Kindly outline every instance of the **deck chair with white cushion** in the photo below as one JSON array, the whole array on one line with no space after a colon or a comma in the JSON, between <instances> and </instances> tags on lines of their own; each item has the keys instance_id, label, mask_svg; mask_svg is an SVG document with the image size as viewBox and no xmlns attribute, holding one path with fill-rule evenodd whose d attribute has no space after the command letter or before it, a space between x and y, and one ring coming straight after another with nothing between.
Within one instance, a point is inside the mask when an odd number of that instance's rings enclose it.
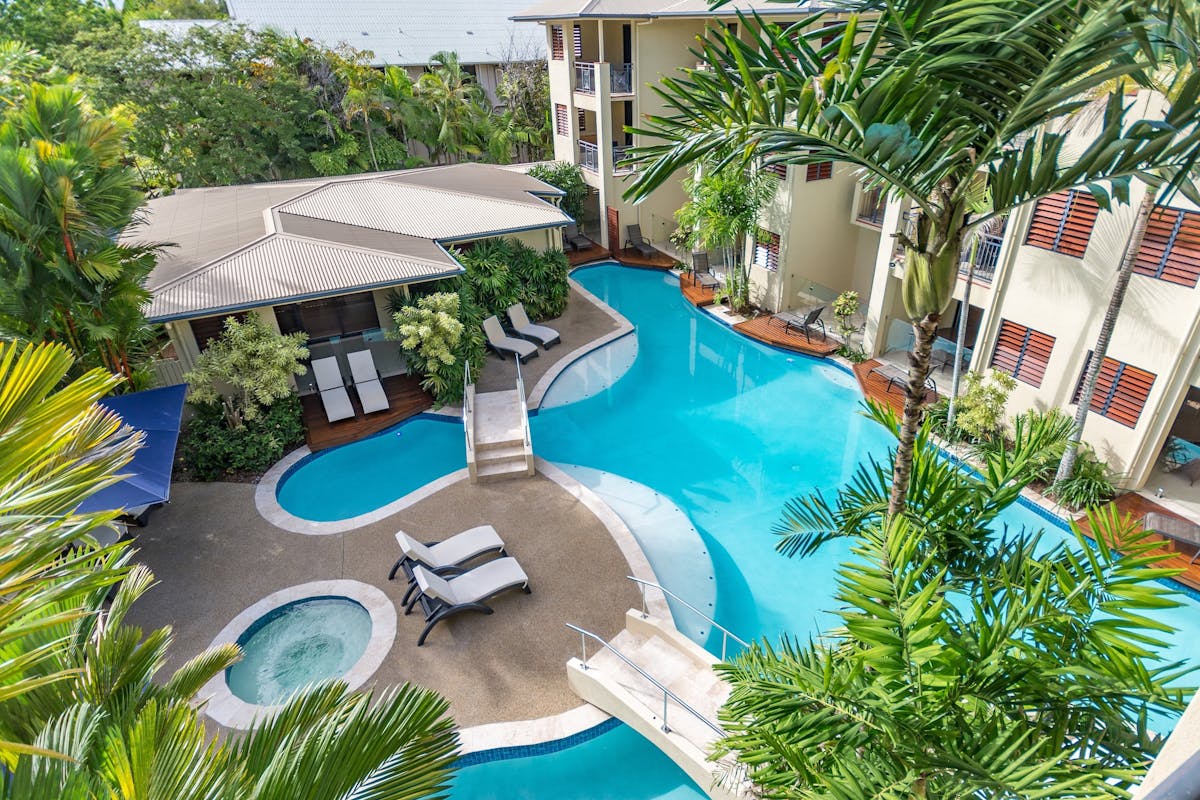
<instances>
[{"instance_id":1,"label":"deck chair with white cushion","mask_svg":"<svg viewBox=\"0 0 1200 800\"><path fill-rule=\"evenodd\" d=\"M467 611L491 614L493 610L483 602L509 589L520 588L527 594L531 593L528 577L514 558L506 557L485 563L471 570L449 579L442 578L419 565L413 566L414 576L420 592L406 604L405 615L409 614L416 603L420 602L425 616L426 624L418 640L417 646L422 646L428 634L437 623L453 615Z\"/></svg>"},{"instance_id":2,"label":"deck chair with white cushion","mask_svg":"<svg viewBox=\"0 0 1200 800\"><path fill-rule=\"evenodd\" d=\"M358 394L365 413L370 413L388 410L390 404L380 382L379 375L370 349L347 353L347 358L356 390Z\"/></svg>"},{"instance_id":3,"label":"deck chair with white cushion","mask_svg":"<svg viewBox=\"0 0 1200 800\"><path fill-rule=\"evenodd\" d=\"M348 394L335 355L323 358L315 359L311 362L311 367L328 421L331 422L354 417L355 413Z\"/></svg>"},{"instance_id":4,"label":"deck chair with white cushion","mask_svg":"<svg viewBox=\"0 0 1200 800\"><path fill-rule=\"evenodd\" d=\"M530 321L522 304L518 303L507 308L507 314L514 331L522 338L540 343L547 350L553 345L562 342L559 333L553 329L545 326L534 324Z\"/></svg>"},{"instance_id":5,"label":"deck chair with white cushion","mask_svg":"<svg viewBox=\"0 0 1200 800\"><path fill-rule=\"evenodd\" d=\"M503 329L497 317L493 315L484 320L483 327L489 346L503 357L507 353L513 354L523 362L533 357L538 357L537 346L525 340L508 336Z\"/></svg>"},{"instance_id":6,"label":"deck chair with white cushion","mask_svg":"<svg viewBox=\"0 0 1200 800\"><path fill-rule=\"evenodd\" d=\"M406 606L416 586L413 567L419 565L439 575L457 574L466 571L462 564L494 551L502 556L506 554L504 543L492 525L483 525L469 529L440 542L421 543L403 531L396 531L395 538L401 549L401 555L389 572L388 579L394 580L397 572L403 570L410 586L401 602Z\"/></svg>"}]
</instances>

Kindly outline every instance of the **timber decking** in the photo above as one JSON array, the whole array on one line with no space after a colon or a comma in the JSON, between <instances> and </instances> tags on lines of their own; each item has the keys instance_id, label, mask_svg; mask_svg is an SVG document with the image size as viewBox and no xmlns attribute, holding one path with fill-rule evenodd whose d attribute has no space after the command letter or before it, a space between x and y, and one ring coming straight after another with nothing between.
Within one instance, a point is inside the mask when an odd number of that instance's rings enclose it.
<instances>
[{"instance_id":1,"label":"timber decking","mask_svg":"<svg viewBox=\"0 0 1200 800\"><path fill-rule=\"evenodd\" d=\"M694 306L700 307L710 305L714 302L715 296L713 288L705 288L698 284L692 282L690 275L685 274L680 276L680 287L683 297Z\"/></svg>"},{"instance_id":2,"label":"timber decking","mask_svg":"<svg viewBox=\"0 0 1200 800\"><path fill-rule=\"evenodd\" d=\"M1180 568L1185 571L1174 579L1194 589L1200 589L1200 559L1194 564L1189 564L1197 549L1189 545L1160 537L1156 534L1150 534L1151 537L1162 542L1164 551L1173 554L1156 566L1168 568ZM1135 492L1120 495L1113 501L1118 512L1139 521L1149 512L1155 512L1169 517L1193 521L1162 506ZM1076 522L1082 531L1091 538L1094 538L1085 514L1076 518ZM1120 551L1120 542L1111 543Z\"/></svg>"},{"instance_id":3,"label":"timber decking","mask_svg":"<svg viewBox=\"0 0 1200 800\"><path fill-rule=\"evenodd\" d=\"M589 248L580 250L565 250L569 265L573 267L610 258L610 254L608 250L593 241Z\"/></svg>"},{"instance_id":4,"label":"timber decking","mask_svg":"<svg viewBox=\"0 0 1200 800\"><path fill-rule=\"evenodd\" d=\"M678 262L672 257L660 251L656 250L653 256L649 257L643 256L635 249L614 249L611 256L624 265L644 268L669 270L677 266Z\"/></svg>"},{"instance_id":5,"label":"timber decking","mask_svg":"<svg viewBox=\"0 0 1200 800\"><path fill-rule=\"evenodd\" d=\"M433 399L420 387L418 378L405 375L382 378L381 383L389 401L389 410L365 415L353 386L347 389L356 414L354 418L331 423L327 420L322 403L316 393L300 396L307 444L313 452L357 440L378 432L394 424L431 408Z\"/></svg>"},{"instance_id":6,"label":"timber decking","mask_svg":"<svg viewBox=\"0 0 1200 800\"><path fill-rule=\"evenodd\" d=\"M877 358L853 365L854 374L865 397L886 404L899 414L903 414L905 395L905 387L893 384L889 387L888 379L877 373L871 373L872 369L881 364ZM925 396L925 405L935 402L939 396L936 392L929 390Z\"/></svg>"},{"instance_id":7,"label":"timber decking","mask_svg":"<svg viewBox=\"0 0 1200 800\"><path fill-rule=\"evenodd\" d=\"M823 336L819 330L810 332L811 341L805 337L803 333L777 322L773 323L770 313L733 325L735 330L749 337L776 347L824 358L839 350L839 342L832 336Z\"/></svg>"}]
</instances>

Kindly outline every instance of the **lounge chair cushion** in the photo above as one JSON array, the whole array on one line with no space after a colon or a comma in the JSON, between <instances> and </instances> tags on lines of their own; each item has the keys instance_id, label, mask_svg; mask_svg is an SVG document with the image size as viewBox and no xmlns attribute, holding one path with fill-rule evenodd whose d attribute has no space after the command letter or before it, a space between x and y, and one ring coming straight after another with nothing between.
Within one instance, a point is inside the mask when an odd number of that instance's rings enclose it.
<instances>
[{"instance_id":1,"label":"lounge chair cushion","mask_svg":"<svg viewBox=\"0 0 1200 800\"><path fill-rule=\"evenodd\" d=\"M333 422L354 417L355 413L348 394L344 386L337 387L319 392L328 421Z\"/></svg>"},{"instance_id":2,"label":"lounge chair cushion","mask_svg":"<svg viewBox=\"0 0 1200 800\"><path fill-rule=\"evenodd\" d=\"M515 558L505 557L484 564L449 580L442 578L419 566L414 568L414 576L422 594L451 606L478 603L509 588L528 586L528 577Z\"/></svg>"},{"instance_id":3,"label":"lounge chair cushion","mask_svg":"<svg viewBox=\"0 0 1200 800\"><path fill-rule=\"evenodd\" d=\"M318 390L323 391L344 387L344 381L335 355L311 360L311 366Z\"/></svg>"},{"instance_id":4,"label":"lounge chair cushion","mask_svg":"<svg viewBox=\"0 0 1200 800\"><path fill-rule=\"evenodd\" d=\"M440 542L428 546L421 543L402 531L396 531L396 539L404 555L412 561L422 564L431 569L459 564L491 550L504 551L504 542L492 525L483 525L469 529Z\"/></svg>"},{"instance_id":5,"label":"lounge chair cushion","mask_svg":"<svg viewBox=\"0 0 1200 800\"><path fill-rule=\"evenodd\" d=\"M553 344L562 341L559 333L550 327L534 324L529 319L522 304L518 303L508 308L507 313L514 330L523 337L537 341L548 348Z\"/></svg>"},{"instance_id":6,"label":"lounge chair cushion","mask_svg":"<svg viewBox=\"0 0 1200 800\"><path fill-rule=\"evenodd\" d=\"M499 321L495 316L491 316L483 321L483 329L490 345L497 350L516 353L520 357L525 357L537 353L537 346L524 340L508 336L503 330Z\"/></svg>"},{"instance_id":7,"label":"lounge chair cushion","mask_svg":"<svg viewBox=\"0 0 1200 800\"><path fill-rule=\"evenodd\" d=\"M364 412L369 413L387 410L390 404L378 376L378 371L374 363L373 356L369 349L347 353L347 358L358 395L362 404Z\"/></svg>"}]
</instances>

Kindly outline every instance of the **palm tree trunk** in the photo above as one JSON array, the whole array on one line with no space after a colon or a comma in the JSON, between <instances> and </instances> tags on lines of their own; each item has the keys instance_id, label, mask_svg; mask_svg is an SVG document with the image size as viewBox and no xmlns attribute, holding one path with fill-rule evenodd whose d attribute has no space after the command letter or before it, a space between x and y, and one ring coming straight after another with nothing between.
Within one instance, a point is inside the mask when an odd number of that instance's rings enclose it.
<instances>
[{"instance_id":1,"label":"palm tree trunk","mask_svg":"<svg viewBox=\"0 0 1200 800\"><path fill-rule=\"evenodd\" d=\"M369 117L364 114L364 127L366 134L371 162L374 170L379 172L379 168L374 148Z\"/></svg>"},{"instance_id":2,"label":"palm tree trunk","mask_svg":"<svg viewBox=\"0 0 1200 800\"><path fill-rule=\"evenodd\" d=\"M960 384L962 355L965 345L966 326L969 315L969 305L975 267L974 261L977 250L977 243L972 249L968 263L967 274L965 280L964 294L960 309L956 337L950 394L948 402L947 419L946 427L948 432L953 431L956 409L956 400Z\"/></svg>"},{"instance_id":3,"label":"palm tree trunk","mask_svg":"<svg viewBox=\"0 0 1200 800\"><path fill-rule=\"evenodd\" d=\"M1056 482L1068 479L1073 476L1084 428L1094 395L1101 367L1106 354L1148 224L1149 219L1155 207L1156 192L1149 186L1137 212L1117 277L1093 351L1078 403L1072 432L1068 440L1055 477Z\"/></svg>"},{"instance_id":4,"label":"palm tree trunk","mask_svg":"<svg viewBox=\"0 0 1200 800\"><path fill-rule=\"evenodd\" d=\"M909 357L909 379L906 393L903 418L899 433L899 441L894 461L894 471L888 513L892 516L904 512L911 473L916 436L920 426L926 390L925 384L930 372L930 357L933 343L936 337L941 314L932 312L913 324L915 342Z\"/></svg>"}]
</instances>

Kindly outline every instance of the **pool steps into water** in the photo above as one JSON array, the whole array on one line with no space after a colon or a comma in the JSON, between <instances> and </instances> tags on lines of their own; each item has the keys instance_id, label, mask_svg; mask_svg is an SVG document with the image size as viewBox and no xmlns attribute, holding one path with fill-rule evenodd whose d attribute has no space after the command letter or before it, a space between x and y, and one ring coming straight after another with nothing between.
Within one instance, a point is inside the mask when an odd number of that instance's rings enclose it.
<instances>
[{"instance_id":1,"label":"pool steps into water","mask_svg":"<svg viewBox=\"0 0 1200 800\"><path fill-rule=\"evenodd\" d=\"M740 770L731 768L731 763L709 761L706 754L721 735L716 713L729 697L730 688L712 669L718 659L677 631L673 624L633 609L626 613L626 627L603 647L593 641L587 643L587 652L567 662L568 682L574 692L582 699L628 724L675 762L712 800L739 800L751 796L752 790Z\"/></svg>"},{"instance_id":2,"label":"pool steps into water","mask_svg":"<svg viewBox=\"0 0 1200 800\"><path fill-rule=\"evenodd\" d=\"M475 394L474 384L468 385L465 393L463 415L466 444L467 465L472 482L477 482L533 475L535 470L527 411L523 398L523 388L518 378L518 389Z\"/></svg>"}]
</instances>

